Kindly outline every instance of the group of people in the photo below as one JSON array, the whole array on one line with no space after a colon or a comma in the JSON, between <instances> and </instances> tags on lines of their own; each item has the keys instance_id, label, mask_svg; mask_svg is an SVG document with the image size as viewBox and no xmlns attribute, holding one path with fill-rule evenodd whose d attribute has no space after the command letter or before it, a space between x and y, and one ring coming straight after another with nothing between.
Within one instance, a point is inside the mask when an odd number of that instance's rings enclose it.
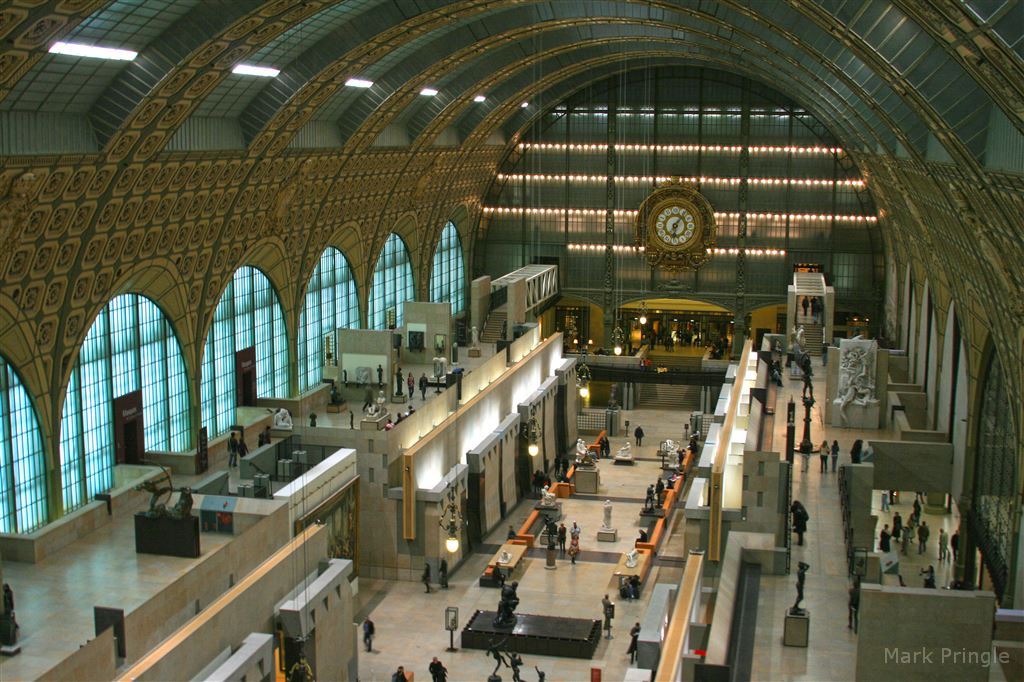
<instances>
[{"instance_id":1,"label":"group of people","mask_svg":"<svg viewBox=\"0 0 1024 682\"><path fill-rule=\"evenodd\" d=\"M879 550L885 552L895 551L894 542L904 556L908 555L915 536L917 540L917 555L927 554L927 544L931 534L931 530L926 521L921 519L923 494L919 492L915 497L912 508L912 512L905 525L899 510L894 513L890 524L884 524L879 536ZM939 562L950 561L955 562L958 556L959 544L959 531L955 530L950 536L944 528L940 528L937 539L938 547L938 558ZM898 497L898 491L882 491L882 511L889 511L890 499L894 505Z\"/></svg>"},{"instance_id":2,"label":"group of people","mask_svg":"<svg viewBox=\"0 0 1024 682\"><path fill-rule=\"evenodd\" d=\"M428 667L428 672L430 673L432 682L445 682L447 679L447 669L439 659L438 657L434 656L431 661ZM391 675L391 682L407 682L412 678L408 676L403 666L398 666L397 670Z\"/></svg>"},{"instance_id":3,"label":"group of people","mask_svg":"<svg viewBox=\"0 0 1024 682\"><path fill-rule=\"evenodd\" d=\"M824 306L819 297L803 296L801 303L804 317L811 316L815 323L821 324L824 312Z\"/></svg>"}]
</instances>

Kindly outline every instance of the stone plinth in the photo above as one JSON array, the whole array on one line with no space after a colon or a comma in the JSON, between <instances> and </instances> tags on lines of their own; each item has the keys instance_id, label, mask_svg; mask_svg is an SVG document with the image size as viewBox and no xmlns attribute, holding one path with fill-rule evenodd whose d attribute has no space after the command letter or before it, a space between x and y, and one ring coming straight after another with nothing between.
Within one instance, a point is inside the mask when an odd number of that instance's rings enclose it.
<instances>
[{"instance_id":1,"label":"stone plinth","mask_svg":"<svg viewBox=\"0 0 1024 682\"><path fill-rule=\"evenodd\" d=\"M360 430L382 430L386 424L387 418L387 413L379 417L372 417L364 416L360 421Z\"/></svg>"},{"instance_id":2,"label":"stone plinth","mask_svg":"<svg viewBox=\"0 0 1024 682\"><path fill-rule=\"evenodd\" d=\"M617 542L617 529L613 528L607 528L601 527L597 533L597 542Z\"/></svg>"},{"instance_id":3,"label":"stone plinth","mask_svg":"<svg viewBox=\"0 0 1024 682\"><path fill-rule=\"evenodd\" d=\"M832 416L831 425L835 427L859 429L879 429L880 408L878 400L864 405L850 404L845 409L847 423L843 423L842 413L838 406L832 410Z\"/></svg>"},{"instance_id":4,"label":"stone plinth","mask_svg":"<svg viewBox=\"0 0 1024 682\"><path fill-rule=\"evenodd\" d=\"M481 348L468 348L468 357L477 358L481 357Z\"/></svg>"},{"instance_id":5,"label":"stone plinth","mask_svg":"<svg viewBox=\"0 0 1024 682\"><path fill-rule=\"evenodd\" d=\"M595 494L599 491L600 483L600 472L597 467L589 468L581 468L577 467L574 476L574 480L577 492Z\"/></svg>"},{"instance_id":6,"label":"stone plinth","mask_svg":"<svg viewBox=\"0 0 1024 682\"><path fill-rule=\"evenodd\" d=\"M804 610L803 614L797 615L787 612L785 619L783 642L784 646L799 647L808 647L810 614L808 610Z\"/></svg>"}]
</instances>

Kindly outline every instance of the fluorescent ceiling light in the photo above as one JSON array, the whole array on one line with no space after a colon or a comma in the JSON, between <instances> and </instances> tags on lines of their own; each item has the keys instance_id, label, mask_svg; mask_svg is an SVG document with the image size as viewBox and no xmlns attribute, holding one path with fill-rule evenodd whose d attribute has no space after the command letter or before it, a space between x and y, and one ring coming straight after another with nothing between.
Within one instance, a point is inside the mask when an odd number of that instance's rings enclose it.
<instances>
[{"instance_id":1,"label":"fluorescent ceiling light","mask_svg":"<svg viewBox=\"0 0 1024 682\"><path fill-rule=\"evenodd\" d=\"M368 80L356 78L351 78L346 81L345 85L351 87L365 88L369 88L373 86L373 82Z\"/></svg>"},{"instance_id":2,"label":"fluorescent ceiling light","mask_svg":"<svg viewBox=\"0 0 1024 682\"><path fill-rule=\"evenodd\" d=\"M424 88L420 91L420 95L433 97L439 93L436 89L428 88Z\"/></svg>"},{"instance_id":3,"label":"fluorescent ceiling light","mask_svg":"<svg viewBox=\"0 0 1024 682\"><path fill-rule=\"evenodd\" d=\"M50 53L92 58L129 61L134 60L138 53L134 51L102 47L98 46L63 42L56 42L49 49Z\"/></svg>"},{"instance_id":4,"label":"fluorescent ceiling light","mask_svg":"<svg viewBox=\"0 0 1024 682\"><path fill-rule=\"evenodd\" d=\"M529 102L524 102L521 104L521 108L528 108L529 106Z\"/></svg>"},{"instance_id":5,"label":"fluorescent ceiling light","mask_svg":"<svg viewBox=\"0 0 1024 682\"><path fill-rule=\"evenodd\" d=\"M478 95L474 97L473 101L477 103L481 103L485 101L486 97L482 95Z\"/></svg>"},{"instance_id":6,"label":"fluorescent ceiling light","mask_svg":"<svg viewBox=\"0 0 1024 682\"><path fill-rule=\"evenodd\" d=\"M268 67L264 67L246 64L237 64L232 70L233 74L246 75L262 77L269 77L271 78L279 76L280 70Z\"/></svg>"}]
</instances>

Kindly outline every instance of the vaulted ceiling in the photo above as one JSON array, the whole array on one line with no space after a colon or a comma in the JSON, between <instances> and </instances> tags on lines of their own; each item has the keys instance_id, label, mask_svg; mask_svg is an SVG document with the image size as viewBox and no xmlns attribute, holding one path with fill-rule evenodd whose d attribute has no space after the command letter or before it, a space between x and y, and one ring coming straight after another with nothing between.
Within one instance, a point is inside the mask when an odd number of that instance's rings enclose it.
<instances>
[{"instance_id":1,"label":"vaulted ceiling","mask_svg":"<svg viewBox=\"0 0 1024 682\"><path fill-rule=\"evenodd\" d=\"M454 130L459 141L482 145L499 128L508 136L560 96L568 80L596 79L632 60L722 65L777 86L826 121L848 149L913 158L948 160L976 173L984 170L995 127L1001 137L1024 134L1024 4L1014 0L771 0L555 0L551 1L311 0L146 0L15 2L0 11L0 35L14 39L0 55L0 111L54 115L48 125L90 132L98 151L149 156L166 148L179 128L219 121L220 143L266 154L292 146L366 148L389 126L405 133L413 147L433 144L444 130ZM135 61L115 62L47 54L48 47L59 39L138 51ZM276 79L234 75L230 69L241 62L280 69ZM344 86L353 76L374 82L370 89ZM424 87L439 91L433 98L419 94Z\"/></svg>"}]
</instances>

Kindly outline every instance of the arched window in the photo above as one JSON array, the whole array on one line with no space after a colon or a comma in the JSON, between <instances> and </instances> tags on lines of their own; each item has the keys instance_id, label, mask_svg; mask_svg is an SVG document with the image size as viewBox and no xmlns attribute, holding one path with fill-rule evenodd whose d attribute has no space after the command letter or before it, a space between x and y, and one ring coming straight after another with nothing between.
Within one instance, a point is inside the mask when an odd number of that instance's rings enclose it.
<instances>
[{"instance_id":1,"label":"arched window","mask_svg":"<svg viewBox=\"0 0 1024 682\"><path fill-rule=\"evenodd\" d=\"M430 283L430 293L432 302L451 302L451 313L454 315L463 311L465 294L465 268L461 242L454 223L448 221L445 226L435 250Z\"/></svg>"},{"instance_id":2,"label":"arched window","mask_svg":"<svg viewBox=\"0 0 1024 682\"><path fill-rule=\"evenodd\" d=\"M89 330L72 371L62 411L60 452L63 502L65 512L81 506L112 486L115 457L115 400L142 407L143 442L137 444L137 452L148 450L184 451L190 447L188 383L180 347L171 325L158 306L146 297L134 293L114 297L102 310Z\"/></svg>"},{"instance_id":3,"label":"arched window","mask_svg":"<svg viewBox=\"0 0 1024 682\"><path fill-rule=\"evenodd\" d=\"M0 505L0 533L25 533L36 529L48 522L47 488L45 478L45 462L38 422L28 394L14 369L0 356Z\"/></svg>"},{"instance_id":4,"label":"arched window","mask_svg":"<svg viewBox=\"0 0 1024 682\"><path fill-rule=\"evenodd\" d=\"M300 391L306 391L317 385L321 379L324 354L324 339L340 328L359 328L360 322L357 289L348 260L338 249L329 246L322 254L308 284L300 319L299 330L298 358Z\"/></svg>"},{"instance_id":5,"label":"arched window","mask_svg":"<svg viewBox=\"0 0 1024 682\"><path fill-rule=\"evenodd\" d=\"M213 322L204 344L201 390L202 420L211 438L227 431L235 422L235 409L238 404L236 393L236 353L254 347L256 371L256 394L261 397L287 397L289 381L286 329L282 309L276 292L266 275L256 268L244 266L237 269L222 295L214 314Z\"/></svg>"},{"instance_id":6,"label":"arched window","mask_svg":"<svg viewBox=\"0 0 1024 682\"><path fill-rule=\"evenodd\" d=\"M982 396L980 409L974 485L974 513L968 515L972 534L982 554L996 593L1001 599L1009 584L1009 570L1016 552L1017 535L1014 531L1017 499L1016 493L1018 446L1014 429L1013 411L1016 407L1010 399L1000 361L993 352L984 375Z\"/></svg>"},{"instance_id":7,"label":"arched window","mask_svg":"<svg viewBox=\"0 0 1024 682\"><path fill-rule=\"evenodd\" d=\"M378 259L375 267L369 305L369 328L380 330L401 326L404 322L402 302L414 299L413 274L408 249L401 238L393 232L388 238Z\"/></svg>"}]
</instances>

